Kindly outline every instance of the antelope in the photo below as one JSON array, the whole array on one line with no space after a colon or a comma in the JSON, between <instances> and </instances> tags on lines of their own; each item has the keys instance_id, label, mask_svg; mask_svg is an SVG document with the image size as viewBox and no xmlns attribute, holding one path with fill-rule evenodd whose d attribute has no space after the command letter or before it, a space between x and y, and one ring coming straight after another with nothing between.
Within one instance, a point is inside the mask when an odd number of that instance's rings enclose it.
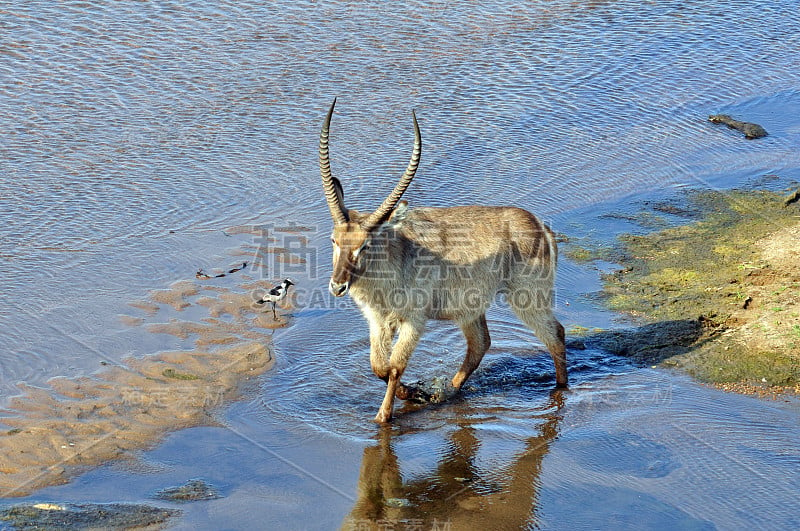
<instances>
[{"instance_id":1,"label":"antelope","mask_svg":"<svg viewBox=\"0 0 800 531\"><path fill-rule=\"evenodd\" d=\"M451 320L460 327L466 339L467 349L463 362L451 382L457 392L478 366L491 343L485 313L498 293L503 293L516 314L546 346L553 360L557 387L566 387L568 381L563 327L552 313L557 248L553 232L532 214L522 208L498 206L464 206L409 209L407 202L400 199L415 176L421 157L421 135L416 116L412 110L414 144L410 162L394 189L374 212L364 213L345 208L342 185L332 174L329 155L329 129L336 102L335 98L322 125L319 144L319 165L325 196L334 224L331 239L333 246L333 269L329 284L329 292L337 298L349 293L368 322L370 335L370 361L373 372L387 384L386 392L375 419L379 424L391 421L395 397L409 400L413 389L399 382L429 320Z\"/></svg>"}]
</instances>

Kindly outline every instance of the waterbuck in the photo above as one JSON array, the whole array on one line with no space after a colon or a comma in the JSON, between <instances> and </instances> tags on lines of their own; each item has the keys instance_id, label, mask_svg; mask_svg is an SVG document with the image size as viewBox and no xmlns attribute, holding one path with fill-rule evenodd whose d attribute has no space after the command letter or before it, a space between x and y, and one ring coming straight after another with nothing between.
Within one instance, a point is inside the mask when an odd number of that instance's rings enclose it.
<instances>
[{"instance_id":1,"label":"waterbuck","mask_svg":"<svg viewBox=\"0 0 800 531\"><path fill-rule=\"evenodd\" d=\"M394 398L409 399L414 391L399 381L429 319L450 320L458 324L467 340L467 352L460 369L452 379L452 387L459 389L479 364L491 344L485 313L498 292L503 292L515 312L548 348L554 363L557 387L566 387L567 381L564 329L552 313L553 288L558 250L552 231L528 211L513 207L463 206L444 208L408 208L408 203L400 199L414 177L421 157L421 136L416 117L412 111L415 140L410 162L395 188L374 212L363 213L345 208L341 183L332 175L329 156L329 128L335 104L335 99L326 116L320 135L319 160L324 191L333 221L333 270L329 285L330 293L338 298L349 292L369 323L371 348L370 359L373 372L387 383L386 393L375 420L381 423L388 422L392 416Z\"/></svg>"}]
</instances>

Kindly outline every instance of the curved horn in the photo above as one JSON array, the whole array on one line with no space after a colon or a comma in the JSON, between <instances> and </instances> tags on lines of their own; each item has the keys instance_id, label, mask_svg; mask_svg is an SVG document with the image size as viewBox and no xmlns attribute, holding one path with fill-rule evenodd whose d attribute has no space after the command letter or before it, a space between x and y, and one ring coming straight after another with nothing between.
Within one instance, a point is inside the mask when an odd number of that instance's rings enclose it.
<instances>
[{"instance_id":1,"label":"curved horn","mask_svg":"<svg viewBox=\"0 0 800 531\"><path fill-rule=\"evenodd\" d=\"M322 127L320 135L319 148L319 163L321 176L326 199L335 225L347 223L348 219L346 210L334 183L335 179L332 175L329 156L329 129L332 116L336 102L336 98L334 98Z\"/></svg>"},{"instance_id":2,"label":"curved horn","mask_svg":"<svg viewBox=\"0 0 800 531\"><path fill-rule=\"evenodd\" d=\"M363 222L363 226L368 229L376 226L384 221L393 210L413 179L420 161L421 153L421 135L414 110L412 116L415 136L414 145L411 158L407 168L392 192L383 202L377 210L373 213Z\"/></svg>"}]
</instances>

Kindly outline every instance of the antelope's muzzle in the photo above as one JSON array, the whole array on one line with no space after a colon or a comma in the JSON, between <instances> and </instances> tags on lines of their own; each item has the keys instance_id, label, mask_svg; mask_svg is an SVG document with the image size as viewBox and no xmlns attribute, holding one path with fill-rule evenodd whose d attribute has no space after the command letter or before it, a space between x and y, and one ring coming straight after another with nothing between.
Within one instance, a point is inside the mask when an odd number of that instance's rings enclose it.
<instances>
[{"instance_id":1,"label":"antelope's muzzle","mask_svg":"<svg viewBox=\"0 0 800 531\"><path fill-rule=\"evenodd\" d=\"M344 296L347 292L349 287L349 281L339 283L332 279L329 283L329 291L333 296L338 297Z\"/></svg>"}]
</instances>

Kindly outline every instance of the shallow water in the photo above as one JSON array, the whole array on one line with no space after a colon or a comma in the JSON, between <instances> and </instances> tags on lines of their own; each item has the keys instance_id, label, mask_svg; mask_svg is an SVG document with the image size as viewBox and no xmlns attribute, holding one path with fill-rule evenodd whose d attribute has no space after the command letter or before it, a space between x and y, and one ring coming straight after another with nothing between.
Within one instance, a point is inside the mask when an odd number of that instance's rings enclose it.
<instances>
[{"instance_id":1,"label":"shallow water","mask_svg":"<svg viewBox=\"0 0 800 531\"><path fill-rule=\"evenodd\" d=\"M666 196L675 188L767 183L778 189L800 179L800 72L796 67L800 18L793 3L706 2L691 7L679 2L553 2L529 5L500 1L474 6L410 3L375 5L299 2L196 4L28 3L0 13L0 255L5 269L0 302L0 398L18 394L17 382L38 386L55 376L80 377L123 358L186 347L179 339L120 322L118 314L141 316L127 305L198 271L229 267L254 249L288 247L301 264L282 261L270 252L258 276L299 280L292 326L274 332L276 367L264 376L255 395L225 411L224 426L176 432L132 469L113 465L38 494L47 498L141 500L157 489L200 475L223 487L227 497L190 507L175 527L191 528L206 519L239 529L263 519L281 527L325 528L375 518L415 520L430 512L459 523L453 508L492 517L507 513L509 526L565 527L611 520L624 527L796 525L798 444L798 412L702 388L674 375L638 369L598 351L571 351L572 390L561 407L549 403L550 359L502 305L489 313L493 347L464 396L450 404L403 413L387 433L370 424L383 390L368 368L366 326L351 303L327 297L329 215L321 194L315 153L319 124L333 96L340 97L332 128L332 161L352 207L374 208L406 165L411 146L410 109L416 109L425 141L422 166L406 198L414 204L512 203L530 209L569 236L609 237L633 226L600 217ZM613 317L582 296L597 289L597 271L561 261L556 310L566 326L617 327ZM452 326L433 323L408 368L413 378L453 372L464 342ZM705 118L718 111L762 124L771 136L751 142ZM378 509L359 495L381 469L395 489L383 496L402 506ZM274 241L235 228L253 223L265 225ZM500 509L524 497L527 511ZM456 481L465 489L444 505Z\"/></svg>"}]
</instances>

